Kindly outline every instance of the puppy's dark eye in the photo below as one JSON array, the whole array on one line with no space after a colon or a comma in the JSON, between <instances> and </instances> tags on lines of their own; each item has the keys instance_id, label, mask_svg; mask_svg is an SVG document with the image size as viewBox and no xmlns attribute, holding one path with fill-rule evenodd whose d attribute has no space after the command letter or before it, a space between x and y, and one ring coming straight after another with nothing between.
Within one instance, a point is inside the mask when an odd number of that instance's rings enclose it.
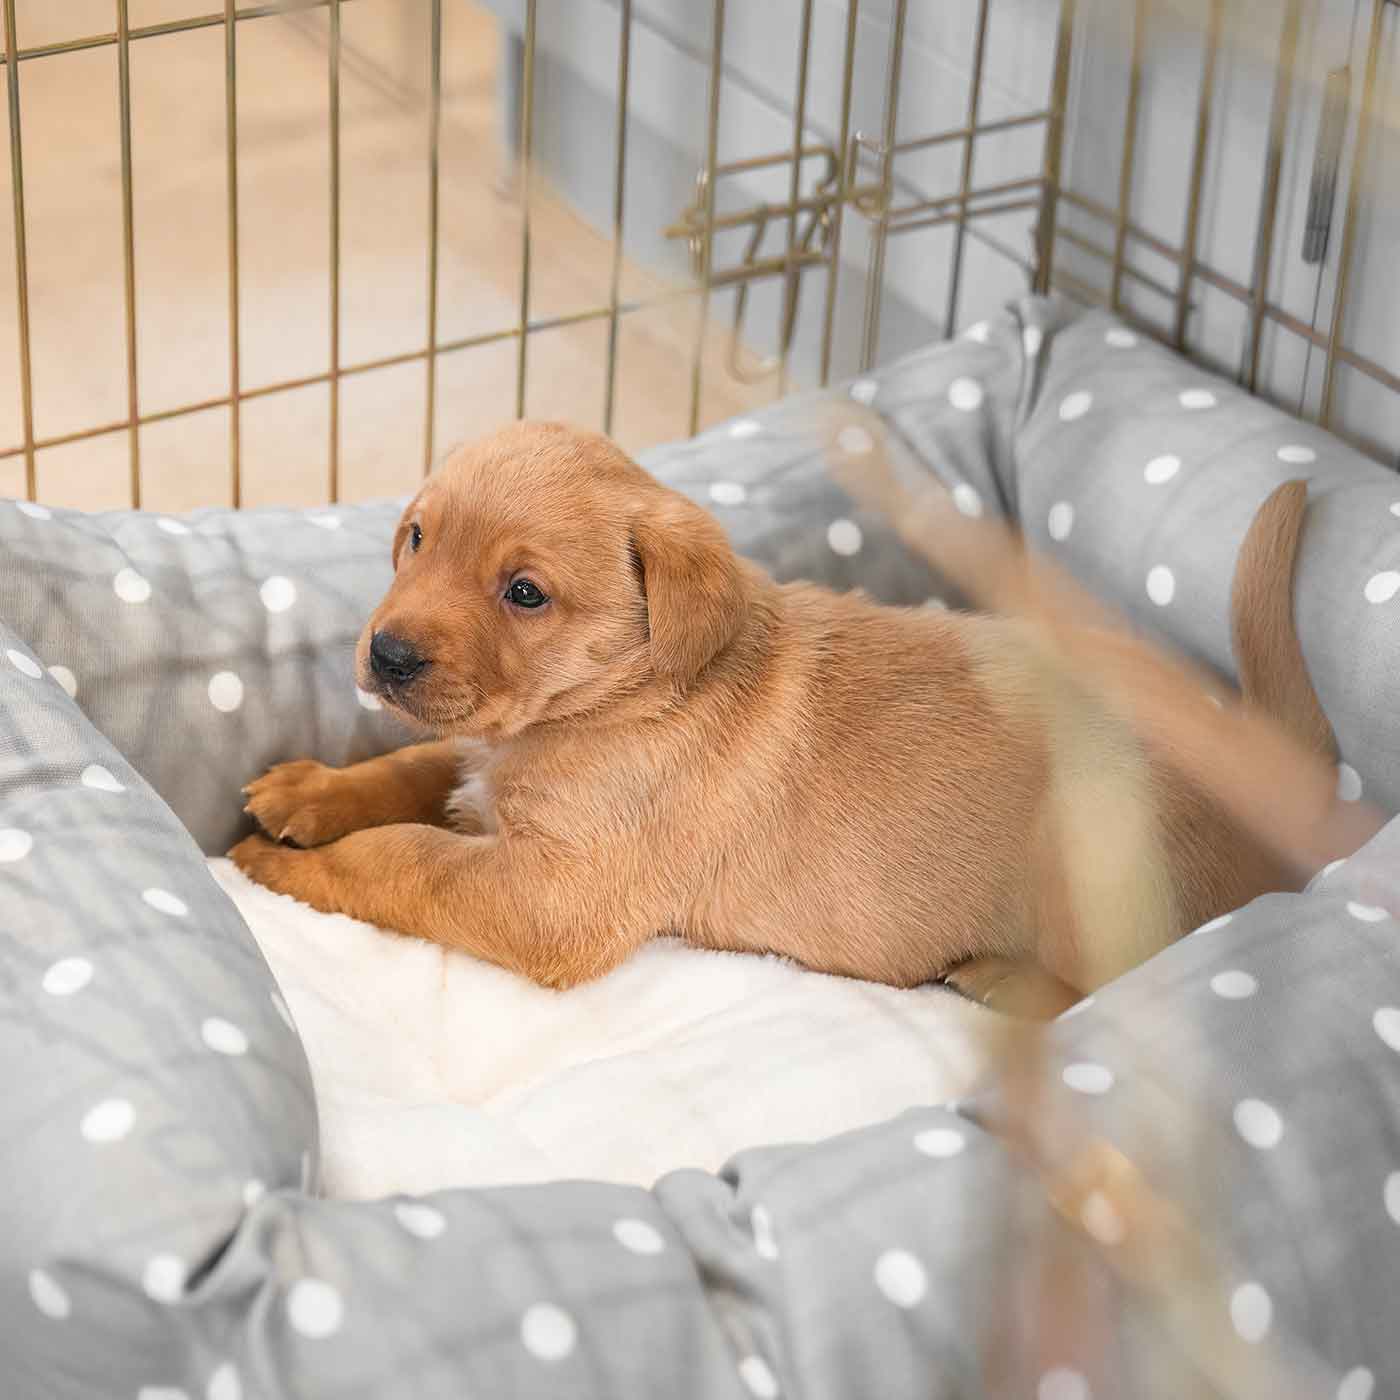
<instances>
[{"instance_id":1,"label":"puppy's dark eye","mask_svg":"<svg viewBox=\"0 0 1400 1400\"><path fill-rule=\"evenodd\" d=\"M547 595L530 579L521 577L514 580L507 589L507 597L514 605L527 609L538 608L548 601Z\"/></svg>"},{"instance_id":2,"label":"puppy's dark eye","mask_svg":"<svg viewBox=\"0 0 1400 1400\"><path fill-rule=\"evenodd\" d=\"M421 545L423 537L421 528L417 523L411 524L409 539L410 547L413 552L417 552Z\"/></svg>"}]
</instances>

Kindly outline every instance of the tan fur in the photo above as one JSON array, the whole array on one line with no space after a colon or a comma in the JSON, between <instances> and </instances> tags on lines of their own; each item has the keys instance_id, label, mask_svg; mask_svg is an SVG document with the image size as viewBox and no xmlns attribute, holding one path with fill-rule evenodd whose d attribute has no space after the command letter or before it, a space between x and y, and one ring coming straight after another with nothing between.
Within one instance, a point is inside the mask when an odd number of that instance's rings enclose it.
<instances>
[{"instance_id":1,"label":"tan fur","mask_svg":"<svg viewBox=\"0 0 1400 1400\"><path fill-rule=\"evenodd\" d=\"M272 837L285 833L305 849L250 836L231 855L256 880L314 904L468 951L556 988L604 974L654 934L678 934L702 946L782 953L811 968L909 986L943 976L982 995L1012 968L1041 967L1058 980L1014 997L1015 1005L1059 1006L1202 921L1287 878L1167 761L1151 718L1076 675L1073 646L1114 659L1121 640L974 615L890 608L800 583L782 586L735 557L713 519L652 479L603 438L548 424L522 424L457 453L409 506L395 540L396 578L360 640L360 681L401 712L472 751L464 792L448 795L459 758L449 742L417 747L344 770L286 764L251 786L249 808ZM410 640L429 665L406 685L376 685L366 659L376 629ZM552 599L530 613L506 601L512 579L528 576Z\"/></svg>"},{"instance_id":2,"label":"tan fur","mask_svg":"<svg viewBox=\"0 0 1400 1400\"><path fill-rule=\"evenodd\" d=\"M1306 683L1306 669L1294 624L1292 602L1296 554L1306 508L1306 482L1292 481L1275 490L1261 506L1243 543L1234 578L1231 609L1233 642L1245 701L1277 719L1307 749L1335 760L1338 756L1335 738L1312 685Z\"/></svg>"}]
</instances>

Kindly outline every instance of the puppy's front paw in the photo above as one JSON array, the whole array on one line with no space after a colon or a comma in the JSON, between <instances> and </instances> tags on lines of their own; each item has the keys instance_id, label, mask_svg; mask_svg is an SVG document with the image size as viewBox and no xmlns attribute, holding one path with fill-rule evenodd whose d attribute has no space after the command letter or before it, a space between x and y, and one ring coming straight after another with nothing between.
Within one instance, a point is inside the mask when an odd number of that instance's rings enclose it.
<instances>
[{"instance_id":1,"label":"puppy's front paw","mask_svg":"<svg viewBox=\"0 0 1400 1400\"><path fill-rule=\"evenodd\" d=\"M244 809L273 840L290 841L304 848L333 842L357 828L357 807L340 771L309 758L276 765L244 789L247 801Z\"/></svg>"},{"instance_id":2,"label":"puppy's front paw","mask_svg":"<svg viewBox=\"0 0 1400 1400\"><path fill-rule=\"evenodd\" d=\"M258 834L243 839L228 852L228 856L243 873L256 883L275 892L286 894L327 912L333 912L326 898L326 883L321 877L321 860L317 852L287 847Z\"/></svg>"}]
</instances>

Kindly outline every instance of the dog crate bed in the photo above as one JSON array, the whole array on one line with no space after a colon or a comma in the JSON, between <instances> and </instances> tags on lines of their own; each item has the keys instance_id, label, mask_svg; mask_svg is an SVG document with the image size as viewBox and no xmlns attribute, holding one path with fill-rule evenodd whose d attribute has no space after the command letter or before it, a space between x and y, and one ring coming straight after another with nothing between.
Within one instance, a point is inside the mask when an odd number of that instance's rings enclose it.
<instances>
[{"instance_id":1,"label":"dog crate bed","mask_svg":"<svg viewBox=\"0 0 1400 1400\"><path fill-rule=\"evenodd\" d=\"M239 835L237 788L267 763L302 754L345 763L403 738L350 682L350 643L385 582L395 504L287 511L91 516L14 503L0 508L0 929L3 1228L0 1232L0 1330L8 1394L23 1397L597 1396L1031 1396L1381 1393L1400 1384L1391 1313L1400 1243L1400 823L1299 895L1272 895L1190 936L1079 1007L1051 1032L1052 1099L1038 1156L1017 1146L1005 1084L814 1144L752 1148L715 1173L678 1171L645 1188L571 1181L351 1202L320 1198L316 1098L297 1031L252 937L204 863ZM1347 759L1338 783L1392 810L1400 800L1400 490L1391 474L1097 315L1028 300L989 325L849 386L972 513L1003 511L1138 620L1227 671L1226 601L1234 551L1255 508L1276 482L1306 474L1314 493L1297 586L1302 645ZM827 478L809 401L796 400L647 458L649 468L714 508L739 546L783 576L807 575L914 604L941 586ZM1162 1239L1158 1198L1172 1202L1198 1250L1189 1310L1158 1309L1140 1250ZM1075 1194L1085 1142L1112 1145L1141 1175L1106 1172Z\"/></svg>"}]
</instances>

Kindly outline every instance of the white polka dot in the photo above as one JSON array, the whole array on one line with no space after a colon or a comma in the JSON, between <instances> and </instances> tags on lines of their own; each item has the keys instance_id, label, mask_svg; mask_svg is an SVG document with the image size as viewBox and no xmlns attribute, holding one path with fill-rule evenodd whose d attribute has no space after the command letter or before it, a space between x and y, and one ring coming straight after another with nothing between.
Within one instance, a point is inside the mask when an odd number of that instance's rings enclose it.
<instances>
[{"instance_id":1,"label":"white polka dot","mask_svg":"<svg viewBox=\"0 0 1400 1400\"><path fill-rule=\"evenodd\" d=\"M739 1373L750 1393L760 1400L775 1400L780 1393L777 1380L769 1366L761 1357L750 1355L741 1360L738 1367Z\"/></svg>"},{"instance_id":2,"label":"white polka dot","mask_svg":"<svg viewBox=\"0 0 1400 1400\"><path fill-rule=\"evenodd\" d=\"M1284 1127L1281 1117L1271 1105L1259 1099L1244 1099L1234 1107L1233 1116L1236 1129L1243 1140L1251 1146L1265 1150L1274 1148L1282 1138Z\"/></svg>"},{"instance_id":3,"label":"white polka dot","mask_svg":"<svg viewBox=\"0 0 1400 1400\"><path fill-rule=\"evenodd\" d=\"M44 991L52 996L65 997L75 994L90 983L94 974L94 967L89 959L81 957L68 957L55 962L45 972L41 984Z\"/></svg>"},{"instance_id":4,"label":"white polka dot","mask_svg":"<svg viewBox=\"0 0 1400 1400\"><path fill-rule=\"evenodd\" d=\"M1317 453L1313 448L1303 445L1286 445L1279 448L1276 454L1279 460L1291 464L1309 464L1317 461Z\"/></svg>"},{"instance_id":5,"label":"white polka dot","mask_svg":"<svg viewBox=\"0 0 1400 1400\"><path fill-rule=\"evenodd\" d=\"M242 1189L242 1199L245 1207L251 1209L266 1193L266 1186L260 1179L252 1178L245 1183Z\"/></svg>"},{"instance_id":6,"label":"white polka dot","mask_svg":"<svg viewBox=\"0 0 1400 1400\"><path fill-rule=\"evenodd\" d=\"M1074 506L1070 503L1063 500L1052 505L1047 517L1047 529L1051 538L1056 541L1062 541L1068 537L1072 530L1075 517Z\"/></svg>"},{"instance_id":7,"label":"white polka dot","mask_svg":"<svg viewBox=\"0 0 1400 1400\"><path fill-rule=\"evenodd\" d=\"M1374 1375L1367 1367L1356 1367L1347 1373L1340 1383L1336 1392L1336 1400L1372 1400L1374 1389Z\"/></svg>"},{"instance_id":8,"label":"white polka dot","mask_svg":"<svg viewBox=\"0 0 1400 1400\"><path fill-rule=\"evenodd\" d=\"M935 596L931 596L924 601L921 607L935 611L944 611L948 610L949 605L943 598Z\"/></svg>"},{"instance_id":9,"label":"white polka dot","mask_svg":"<svg viewBox=\"0 0 1400 1400\"><path fill-rule=\"evenodd\" d=\"M129 1133L134 1123L134 1109L128 1100L114 1098L102 1101L89 1110L81 1120L80 1132L87 1141L94 1143L108 1143L121 1140Z\"/></svg>"},{"instance_id":10,"label":"white polka dot","mask_svg":"<svg viewBox=\"0 0 1400 1400\"><path fill-rule=\"evenodd\" d=\"M828 526L827 539L829 546L836 554L847 557L855 555L861 549L863 538L860 528L855 522L848 519L841 518L834 521Z\"/></svg>"},{"instance_id":11,"label":"white polka dot","mask_svg":"<svg viewBox=\"0 0 1400 1400\"><path fill-rule=\"evenodd\" d=\"M1236 1332L1245 1342L1257 1343L1265 1337L1270 1329L1273 1309L1271 1297L1259 1283L1251 1281L1243 1284L1234 1290L1230 1300L1230 1316Z\"/></svg>"},{"instance_id":12,"label":"white polka dot","mask_svg":"<svg viewBox=\"0 0 1400 1400\"><path fill-rule=\"evenodd\" d=\"M1176 581L1172 570L1164 565L1156 565L1149 571L1146 581L1146 591L1151 601L1159 606L1167 606L1172 602L1175 592Z\"/></svg>"},{"instance_id":13,"label":"white polka dot","mask_svg":"<svg viewBox=\"0 0 1400 1400\"><path fill-rule=\"evenodd\" d=\"M1387 602L1400 592L1400 571L1383 571L1372 576L1365 585L1364 594L1369 603L1378 604Z\"/></svg>"},{"instance_id":14,"label":"white polka dot","mask_svg":"<svg viewBox=\"0 0 1400 1400\"><path fill-rule=\"evenodd\" d=\"M394 1214L401 1227L411 1234L421 1239L432 1239L441 1235L446 1228L446 1218L440 1211L424 1203L412 1201L401 1201L394 1204Z\"/></svg>"},{"instance_id":15,"label":"white polka dot","mask_svg":"<svg viewBox=\"0 0 1400 1400\"><path fill-rule=\"evenodd\" d=\"M187 1273L186 1264L174 1254L158 1254L149 1259L143 1272L142 1286L147 1296L156 1301L170 1303L178 1299L183 1291Z\"/></svg>"},{"instance_id":16,"label":"white polka dot","mask_svg":"<svg viewBox=\"0 0 1400 1400\"><path fill-rule=\"evenodd\" d=\"M226 1362L218 1367L211 1375L206 1388L206 1400L242 1400L243 1393L239 1375L233 1363Z\"/></svg>"},{"instance_id":17,"label":"white polka dot","mask_svg":"<svg viewBox=\"0 0 1400 1400\"><path fill-rule=\"evenodd\" d=\"M1095 999L1092 995L1084 998L1061 1013L1056 1019L1063 1020L1077 1015L1086 1010L1095 1004Z\"/></svg>"},{"instance_id":18,"label":"white polka dot","mask_svg":"<svg viewBox=\"0 0 1400 1400\"><path fill-rule=\"evenodd\" d=\"M1191 410L1207 409L1216 406L1217 399L1214 393L1205 389L1194 389L1183 391L1179 396L1179 401L1182 407Z\"/></svg>"},{"instance_id":19,"label":"white polka dot","mask_svg":"<svg viewBox=\"0 0 1400 1400\"><path fill-rule=\"evenodd\" d=\"M1099 1095L1107 1092L1114 1085L1114 1076L1107 1067L1093 1062L1076 1062L1066 1066L1062 1072L1062 1080L1066 1086L1080 1093Z\"/></svg>"},{"instance_id":20,"label":"white polka dot","mask_svg":"<svg viewBox=\"0 0 1400 1400\"><path fill-rule=\"evenodd\" d=\"M16 508L23 513L32 518L42 520L52 519L52 512L46 507L37 503L25 501L16 503Z\"/></svg>"},{"instance_id":21,"label":"white polka dot","mask_svg":"<svg viewBox=\"0 0 1400 1400\"><path fill-rule=\"evenodd\" d=\"M1391 504L1389 508L1390 513L1400 518L1400 500Z\"/></svg>"},{"instance_id":22,"label":"white polka dot","mask_svg":"<svg viewBox=\"0 0 1400 1400\"><path fill-rule=\"evenodd\" d=\"M966 338L979 343L986 343L989 339L991 327L987 321L981 321L970 327L964 334Z\"/></svg>"},{"instance_id":23,"label":"white polka dot","mask_svg":"<svg viewBox=\"0 0 1400 1400\"><path fill-rule=\"evenodd\" d=\"M285 1001L277 991L273 990L269 994L272 1005L289 1030L295 1032L296 1028L292 1015Z\"/></svg>"},{"instance_id":24,"label":"white polka dot","mask_svg":"<svg viewBox=\"0 0 1400 1400\"><path fill-rule=\"evenodd\" d=\"M761 426L757 421L750 419L740 419L731 424L729 428L729 436L736 438L746 438L758 434L761 430Z\"/></svg>"},{"instance_id":25,"label":"white polka dot","mask_svg":"<svg viewBox=\"0 0 1400 1400\"><path fill-rule=\"evenodd\" d=\"M336 530L340 528L342 523L340 517L334 514L317 514L308 517L309 523L326 530Z\"/></svg>"},{"instance_id":26,"label":"white polka dot","mask_svg":"<svg viewBox=\"0 0 1400 1400\"><path fill-rule=\"evenodd\" d=\"M900 1249L891 1249L880 1255L874 1269L875 1283L881 1293L891 1302L902 1308L911 1308L918 1304L926 1294L928 1281L926 1271L920 1261L908 1252Z\"/></svg>"},{"instance_id":27,"label":"white polka dot","mask_svg":"<svg viewBox=\"0 0 1400 1400\"><path fill-rule=\"evenodd\" d=\"M662 1252L665 1246L663 1237L653 1226L642 1220L631 1218L624 1218L615 1222L612 1228L612 1232L618 1243L631 1252L641 1255L653 1255Z\"/></svg>"},{"instance_id":28,"label":"white polka dot","mask_svg":"<svg viewBox=\"0 0 1400 1400\"><path fill-rule=\"evenodd\" d=\"M538 1359L551 1362L562 1360L573 1351L577 1337L577 1327L570 1314L558 1306L546 1303L532 1305L523 1315L520 1324L521 1340L528 1351Z\"/></svg>"},{"instance_id":29,"label":"white polka dot","mask_svg":"<svg viewBox=\"0 0 1400 1400\"><path fill-rule=\"evenodd\" d=\"M260 597L265 608L272 613L278 613L288 610L295 603L297 595L296 588L292 580L284 576L275 575L264 580L259 589Z\"/></svg>"},{"instance_id":30,"label":"white polka dot","mask_svg":"<svg viewBox=\"0 0 1400 1400\"><path fill-rule=\"evenodd\" d=\"M1109 1197L1098 1191L1091 1191L1081 1207L1080 1218L1085 1231L1099 1243L1110 1246L1120 1244L1126 1235L1126 1225L1121 1214Z\"/></svg>"},{"instance_id":31,"label":"white polka dot","mask_svg":"<svg viewBox=\"0 0 1400 1400\"><path fill-rule=\"evenodd\" d=\"M1181 459L1173 455L1164 455L1155 458L1148 462L1144 470L1144 480L1149 484L1163 484L1172 479L1181 468Z\"/></svg>"},{"instance_id":32,"label":"white polka dot","mask_svg":"<svg viewBox=\"0 0 1400 1400\"><path fill-rule=\"evenodd\" d=\"M16 862L28 855L33 845L33 838L28 832L15 828L0 828L0 863Z\"/></svg>"},{"instance_id":33,"label":"white polka dot","mask_svg":"<svg viewBox=\"0 0 1400 1400\"><path fill-rule=\"evenodd\" d=\"M747 492L745 486L740 483L728 481L717 481L710 484L709 493L711 500L717 504L732 506L741 504L747 499Z\"/></svg>"},{"instance_id":34,"label":"white polka dot","mask_svg":"<svg viewBox=\"0 0 1400 1400\"><path fill-rule=\"evenodd\" d=\"M1092 394L1087 391L1078 391L1067 396L1061 403L1059 409L1059 416L1061 421L1068 422L1076 420L1084 416L1092 406L1093 398Z\"/></svg>"},{"instance_id":35,"label":"white polka dot","mask_svg":"<svg viewBox=\"0 0 1400 1400\"><path fill-rule=\"evenodd\" d=\"M1091 1393L1085 1378L1078 1372L1068 1368L1055 1368L1042 1375L1037 1387L1036 1400L1091 1400Z\"/></svg>"},{"instance_id":36,"label":"white polka dot","mask_svg":"<svg viewBox=\"0 0 1400 1400\"><path fill-rule=\"evenodd\" d=\"M1349 914L1354 918L1363 922L1372 923L1384 921L1390 917L1389 912L1381 907L1368 905L1355 901L1348 901L1346 907Z\"/></svg>"},{"instance_id":37,"label":"white polka dot","mask_svg":"<svg viewBox=\"0 0 1400 1400\"><path fill-rule=\"evenodd\" d=\"M365 709L372 712L382 710L382 703L378 697L356 686L356 692L358 703Z\"/></svg>"},{"instance_id":38,"label":"white polka dot","mask_svg":"<svg viewBox=\"0 0 1400 1400\"><path fill-rule=\"evenodd\" d=\"M750 1222L757 1254L767 1260L776 1260L780 1255L774 1232L771 1215L767 1208L760 1204L753 1207L750 1217Z\"/></svg>"},{"instance_id":39,"label":"white polka dot","mask_svg":"<svg viewBox=\"0 0 1400 1400\"><path fill-rule=\"evenodd\" d=\"M183 917L188 914L188 906L182 899L161 887L150 887L142 891L142 899L151 907L170 916Z\"/></svg>"},{"instance_id":40,"label":"white polka dot","mask_svg":"<svg viewBox=\"0 0 1400 1400\"><path fill-rule=\"evenodd\" d=\"M71 1303L67 1293L49 1273L37 1268L30 1271L28 1277L29 1292L32 1300L41 1313L50 1318L61 1321L71 1314Z\"/></svg>"},{"instance_id":41,"label":"white polka dot","mask_svg":"<svg viewBox=\"0 0 1400 1400\"><path fill-rule=\"evenodd\" d=\"M169 517L161 517L156 520L156 526L166 533L177 536L186 535L190 533L189 527L180 521Z\"/></svg>"},{"instance_id":42,"label":"white polka dot","mask_svg":"<svg viewBox=\"0 0 1400 1400\"><path fill-rule=\"evenodd\" d=\"M948 1128L933 1128L918 1133L914 1139L914 1147L921 1153L932 1158L946 1158L954 1156L962 1152L966 1144L965 1136L960 1130Z\"/></svg>"},{"instance_id":43,"label":"white polka dot","mask_svg":"<svg viewBox=\"0 0 1400 1400\"><path fill-rule=\"evenodd\" d=\"M877 395L878 389L877 382L871 379L861 379L852 383L849 389L849 397L855 401L867 406L872 403Z\"/></svg>"},{"instance_id":44,"label":"white polka dot","mask_svg":"<svg viewBox=\"0 0 1400 1400\"><path fill-rule=\"evenodd\" d=\"M980 518L983 513L983 501L977 490L967 483L959 483L953 488L952 497L955 507L962 515L972 518Z\"/></svg>"},{"instance_id":45,"label":"white polka dot","mask_svg":"<svg viewBox=\"0 0 1400 1400\"><path fill-rule=\"evenodd\" d=\"M1043 333L1040 327L1032 325L1024 328L1022 335L1023 348L1027 357L1034 358L1039 354L1043 344Z\"/></svg>"},{"instance_id":46,"label":"white polka dot","mask_svg":"<svg viewBox=\"0 0 1400 1400\"><path fill-rule=\"evenodd\" d=\"M7 649L6 655L13 666L23 674L28 677L37 679L43 675L43 668L29 656L16 649Z\"/></svg>"},{"instance_id":47,"label":"white polka dot","mask_svg":"<svg viewBox=\"0 0 1400 1400\"><path fill-rule=\"evenodd\" d=\"M201 1037L208 1048L218 1053L230 1056L240 1056L246 1053L249 1047L248 1039L244 1032L229 1021L216 1017L211 1017L204 1020L201 1026Z\"/></svg>"},{"instance_id":48,"label":"white polka dot","mask_svg":"<svg viewBox=\"0 0 1400 1400\"><path fill-rule=\"evenodd\" d=\"M1226 926L1232 921L1232 914L1225 914L1209 921L1198 928L1195 932L1199 934L1210 933Z\"/></svg>"},{"instance_id":49,"label":"white polka dot","mask_svg":"<svg viewBox=\"0 0 1400 1400\"><path fill-rule=\"evenodd\" d=\"M148 600L151 594L151 585L140 573L128 567L122 569L114 576L112 586L119 599L130 604L141 604Z\"/></svg>"},{"instance_id":50,"label":"white polka dot","mask_svg":"<svg viewBox=\"0 0 1400 1400\"><path fill-rule=\"evenodd\" d=\"M948 400L953 407L964 412L974 411L983 403L985 395L982 385L972 378L961 377L953 381L948 388Z\"/></svg>"},{"instance_id":51,"label":"white polka dot","mask_svg":"<svg viewBox=\"0 0 1400 1400\"><path fill-rule=\"evenodd\" d=\"M1396 1225L1400 1225L1400 1171L1396 1171L1389 1174L1384 1187L1384 1199L1387 1212L1391 1219Z\"/></svg>"},{"instance_id":52,"label":"white polka dot","mask_svg":"<svg viewBox=\"0 0 1400 1400\"><path fill-rule=\"evenodd\" d=\"M236 673L229 671L220 671L211 677L207 689L209 700L216 709L224 713L231 713L239 709L242 704L245 692L242 680Z\"/></svg>"},{"instance_id":53,"label":"white polka dot","mask_svg":"<svg viewBox=\"0 0 1400 1400\"><path fill-rule=\"evenodd\" d=\"M67 667L60 665L55 665L48 668L51 676L71 698L75 698L77 693L77 681L73 672Z\"/></svg>"},{"instance_id":54,"label":"white polka dot","mask_svg":"<svg viewBox=\"0 0 1400 1400\"><path fill-rule=\"evenodd\" d=\"M1116 348L1131 348L1137 346L1138 338L1132 331L1119 327L1113 327L1106 332L1104 338L1106 343Z\"/></svg>"},{"instance_id":55,"label":"white polka dot","mask_svg":"<svg viewBox=\"0 0 1400 1400\"><path fill-rule=\"evenodd\" d=\"M836 439L838 447L847 454L855 456L868 454L874 448L874 441L869 432L857 425L848 425L840 430Z\"/></svg>"},{"instance_id":56,"label":"white polka dot","mask_svg":"<svg viewBox=\"0 0 1400 1400\"><path fill-rule=\"evenodd\" d=\"M188 1392L178 1387L160 1385L142 1386L137 1393L137 1400L189 1400Z\"/></svg>"},{"instance_id":57,"label":"white polka dot","mask_svg":"<svg viewBox=\"0 0 1400 1400\"><path fill-rule=\"evenodd\" d=\"M1390 1007L1381 1007L1373 1015L1373 1026L1377 1034L1385 1045L1400 1053L1400 1008Z\"/></svg>"},{"instance_id":58,"label":"white polka dot","mask_svg":"<svg viewBox=\"0 0 1400 1400\"><path fill-rule=\"evenodd\" d=\"M286 1301L288 1318L294 1330L308 1339L321 1340L334 1335L340 1328L343 1320L344 1306L340 1293L330 1284L320 1279L308 1277L299 1279L289 1290Z\"/></svg>"},{"instance_id":59,"label":"white polka dot","mask_svg":"<svg viewBox=\"0 0 1400 1400\"><path fill-rule=\"evenodd\" d=\"M1337 795L1341 801L1352 802L1358 801L1363 793L1363 784L1359 773L1347 763L1343 762L1338 764L1337 775Z\"/></svg>"},{"instance_id":60,"label":"white polka dot","mask_svg":"<svg viewBox=\"0 0 1400 1400\"><path fill-rule=\"evenodd\" d=\"M80 776L81 784L92 789L112 793L120 793L126 791L125 787L104 765L92 764L84 768Z\"/></svg>"},{"instance_id":61,"label":"white polka dot","mask_svg":"<svg viewBox=\"0 0 1400 1400\"><path fill-rule=\"evenodd\" d=\"M1211 990L1219 997L1229 1000L1247 999L1257 991L1257 980L1249 973L1236 969L1219 972L1210 981Z\"/></svg>"}]
</instances>

